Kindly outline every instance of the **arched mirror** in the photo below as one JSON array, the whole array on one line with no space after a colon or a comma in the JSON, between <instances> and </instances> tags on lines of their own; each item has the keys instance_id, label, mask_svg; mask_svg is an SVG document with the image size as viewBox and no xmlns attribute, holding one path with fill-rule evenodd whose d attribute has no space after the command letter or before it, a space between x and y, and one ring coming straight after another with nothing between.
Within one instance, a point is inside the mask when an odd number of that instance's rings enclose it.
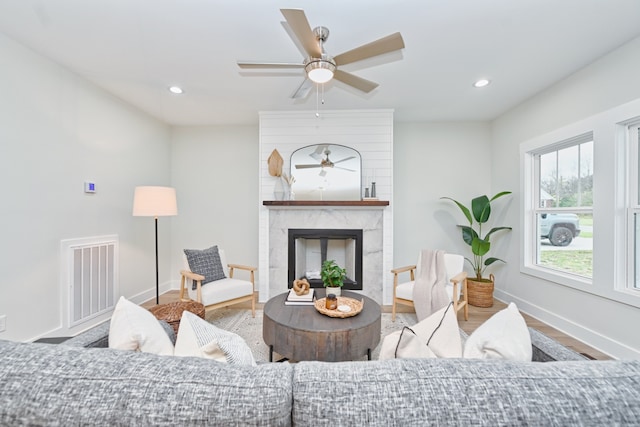
<instances>
[{"instance_id":1,"label":"arched mirror","mask_svg":"<svg viewBox=\"0 0 640 427\"><path fill-rule=\"evenodd\" d=\"M295 195L295 200L361 200L361 157L359 152L349 147L333 144L316 144L301 148L293 152L290 160L290 173L296 179L291 188Z\"/></svg>"}]
</instances>

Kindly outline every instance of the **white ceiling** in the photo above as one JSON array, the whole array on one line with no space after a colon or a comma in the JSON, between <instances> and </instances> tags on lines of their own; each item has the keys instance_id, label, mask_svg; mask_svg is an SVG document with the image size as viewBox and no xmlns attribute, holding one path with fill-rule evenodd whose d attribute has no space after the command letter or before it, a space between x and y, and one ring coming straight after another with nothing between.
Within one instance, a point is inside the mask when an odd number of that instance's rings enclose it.
<instances>
[{"instance_id":1,"label":"white ceiling","mask_svg":"<svg viewBox=\"0 0 640 427\"><path fill-rule=\"evenodd\" d=\"M302 71L240 71L236 60L302 62L303 56L284 28L281 8L303 8L312 27L324 25L332 32L324 48L333 56L400 30L407 47L402 51L346 66L342 69L381 84L375 91L364 95L336 81L325 85L323 109L393 108L397 121L491 120L541 90L562 79L624 43L640 35L640 0L326 0L320 1L224 0L1 0L0 5L0 32L57 62L131 104L172 125L207 125L257 122L259 110L316 110L315 91L302 102L289 98L302 81ZM472 83L483 76L492 80L490 87L473 89ZM178 97L167 92L168 85L181 85L186 92Z\"/></svg>"}]
</instances>

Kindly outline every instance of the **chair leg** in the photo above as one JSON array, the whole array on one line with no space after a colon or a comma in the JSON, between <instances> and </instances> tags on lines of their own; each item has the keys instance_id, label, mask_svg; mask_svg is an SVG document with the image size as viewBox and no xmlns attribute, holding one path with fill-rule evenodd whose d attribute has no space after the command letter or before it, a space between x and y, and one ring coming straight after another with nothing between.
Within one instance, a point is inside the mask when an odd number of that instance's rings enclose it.
<instances>
[{"instance_id":1,"label":"chair leg","mask_svg":"<svg viewBox=\"0 0 640 427\"><path fill-rule=\"evenodd\" d=\"M394 298L392 305L392 322L395 322L396 316L396 302Z\"/></svg>"},{"instance_id":2,"label":"chair leg","mask_svg":"<svg viewBox=\"0 0 640 427\"><path fill-rule=\"evenodd\" d=\"M255 318L255 312L256 296L254 291L251 302L252 306L252 317Z\"/></svg>"},{"instance_id":3,"label":"chair leg","mask_svg":"<svg viewBox=\"0 0 640 427\"><path fill-rule=\"evenodd\" d=\"M465 279L463 283L463 298L465 302L464 311L464 317L465 321L468 321L469 316L468 309L469 311L468 293L467 280Z\"/></svg>"}]
</instances>

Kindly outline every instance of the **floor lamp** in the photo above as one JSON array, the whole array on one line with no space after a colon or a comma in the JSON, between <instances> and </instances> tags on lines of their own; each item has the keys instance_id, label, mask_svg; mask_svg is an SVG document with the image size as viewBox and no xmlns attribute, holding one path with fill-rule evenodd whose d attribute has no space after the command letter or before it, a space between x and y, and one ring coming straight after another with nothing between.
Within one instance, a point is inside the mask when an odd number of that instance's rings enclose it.
<instances>
[{"instance_id":1,"label":"floor lamp","mask_svg":"<svg viewBox=\"0 0 640 427\"><path fill-rule=\"evenodd\" d=\"M158 216L173 216L177 215L177 206L175 189L170 187L148 186L140 186L135 188L133 207L133 216L139 216L154 217L155 221L155 251L156 273L156 304L159 304L159 278L158 255Z\"/></svg>"}]
</instances>

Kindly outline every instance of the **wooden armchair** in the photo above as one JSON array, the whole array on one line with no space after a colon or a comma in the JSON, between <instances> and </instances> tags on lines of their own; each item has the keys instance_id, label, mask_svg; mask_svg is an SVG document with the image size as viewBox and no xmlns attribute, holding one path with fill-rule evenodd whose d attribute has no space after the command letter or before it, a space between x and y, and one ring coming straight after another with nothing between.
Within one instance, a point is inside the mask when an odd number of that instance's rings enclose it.
<instances>
[{"instance_id":1,"label":"wooden armchair","mask_svg":"<svg viewBox=\"0 0 640 427\"><path fill-rule=\"evenodd\" d=\"M226 263L225 251L219 249L220 260L226 277L221 279L204 284L205 276L192 272L185 254L184 259L184 263L187 268L181 271L181 277L180 292L179 296L182 301L194 300L203 304L206 309L215 309L251 300L252 316L255 317L255 273L257 267ZM245 280L233 277L235 270L241 270L249 273L249 280ZM193 283L195 283L195 289L193 289Z\"/></svg>"},{"instance_id":2,"label":"wooden armchair","mask_svg":"<svg viewBox=\"0 0 640 427\"><path fill-rule=\"evenodd\" d=\"M464 256L455 254L444 254L444 260L449 283L447 286L447 293L452 301L454 309L457 314L459 310L464 309L464 319L468 321L468 305L467 278L467 273L463 271L464 265ZM393 287L392 320L395 321L396 313L396 304L400 304L414 307L413 298L413 287L415 283L416 270L420 267L417 265L411 265L392 269L391 272L394 276ZM399 284L399 274L409 272L409 281Z\"/></svg>"}]
</instances>

